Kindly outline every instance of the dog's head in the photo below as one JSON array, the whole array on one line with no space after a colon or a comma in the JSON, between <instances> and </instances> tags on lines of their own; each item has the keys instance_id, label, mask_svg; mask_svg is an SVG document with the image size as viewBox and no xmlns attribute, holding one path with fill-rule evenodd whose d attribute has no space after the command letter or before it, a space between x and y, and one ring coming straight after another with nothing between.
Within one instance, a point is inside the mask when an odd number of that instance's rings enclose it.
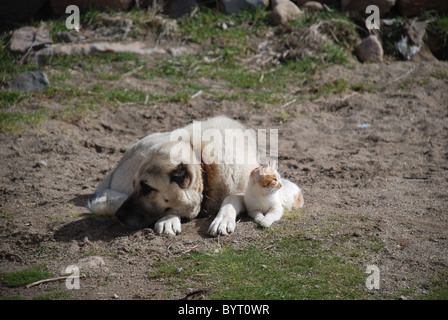
<instances>
[{"instance_id":1,"label":"dog's head","mask_svg":"<svg viewBox=\"0 0 448 320\"><path fill-rule=\"evenodd\" d=\"M199 213L201 206L203 185L201 165L196 162L192 162L193 151L192 156L174 159L171 153L172 143L163 143L163 144L155 146L151 153L143 162L134 179L134 190L117 211L115 216L125 225L134 228L141 228L150 227L161 218L167 215L173 214L190 219L195 218ZM191 148L189 144L185 148Z\"/></svg>"}]
</instances>

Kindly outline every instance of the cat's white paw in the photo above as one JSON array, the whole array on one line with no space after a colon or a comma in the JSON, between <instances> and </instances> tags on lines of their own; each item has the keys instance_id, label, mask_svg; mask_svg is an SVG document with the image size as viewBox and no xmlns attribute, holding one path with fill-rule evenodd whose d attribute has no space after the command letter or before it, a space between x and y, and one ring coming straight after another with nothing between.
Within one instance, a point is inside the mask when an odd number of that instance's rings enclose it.
<instances>
[{"instance_id":1,"label":"cat's white paw","mask_svg":"<svg viewBox=\"0 0 448 320\"><path fill-rule=\"evenodd\" d=\"M274 221L271 217L268 216L261 213L262 212L258 212L251 215L253 216L255 222L261 226L264 227L270 227Z\"/></svg>"},{"instance_id":2,"label":"cat's white paw","mask_svg":"<svg viewBox=\"0 0 448 320\"><path fill-rule=\"evenodd\" d=\"M261 221L265 218L264 214L263 214L260 212L259 212L254 215L253 216L254 221L259 224L260 224Z\"/></svg>"},{"instance_id":3,"label":"cat's white paw","mask_svg":"<svg viewBox=\"0 0 448 320\"><path fill-rule=\"evenodd\" d=\"M180 233L181 231L181 224L180 217L176 215L167 215L159 220L155 225L154 229L157 234L163 234L174 235L174 236Z\"/></svg>"},{"instance_id":4,"label":"cat's white paw","mask_svg":"<svg viewBox=\"0 0 448 320\"><path fill-rule=\"evenodd\" d=\"M227 235L234 232L236 227L236 223L234 218L225 215L223 216L218 215L213 221L210 226L208 232L211 236L226 235Z\"/></svg>"}]
</instances>

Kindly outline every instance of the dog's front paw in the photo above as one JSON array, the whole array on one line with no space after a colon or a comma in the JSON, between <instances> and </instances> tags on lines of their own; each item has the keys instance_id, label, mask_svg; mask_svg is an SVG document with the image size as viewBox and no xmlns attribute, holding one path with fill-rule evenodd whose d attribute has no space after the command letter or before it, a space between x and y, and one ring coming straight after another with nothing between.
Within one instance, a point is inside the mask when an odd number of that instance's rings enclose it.
<instances>
[{"instance_id":1,"label":"dog's front paw","mask_svg":"<svg viewBox=\"0 0 448 320\"><path fill-rule=\"evenodd\" d=\"M163 234L176 235L180 233L181 231L181 221L179 216L175 215L167 215L159 220L155 225L154 229L157 234Z\"/></svg>"},{"instance_id":2,"label":"dog's front paw","mask_svg":"<svg viewBox=\"0 0 448 320\"><path fill-rule=\"evenodd\" d=\"M217 216L212 223L209 228L208 232L211 236L226 235L227 235L234 232L235 230L236 224L235 220L231 217L227 216Z\"/></svg>"}]
</instances>

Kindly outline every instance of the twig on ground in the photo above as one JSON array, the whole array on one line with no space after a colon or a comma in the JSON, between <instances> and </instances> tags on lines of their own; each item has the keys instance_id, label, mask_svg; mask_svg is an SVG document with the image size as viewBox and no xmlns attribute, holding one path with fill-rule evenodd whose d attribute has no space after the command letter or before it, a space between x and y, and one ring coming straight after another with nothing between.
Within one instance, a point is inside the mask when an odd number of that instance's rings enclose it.
<instances>
[{"instance_id":1,"label":"twig on ground","mask_svg":"<svg viewBox=\"0 0 448 320\"><path fill-rule=\"evenodd\" d=\"M63 280L65 280L72 276L73 275L66 275L68 276L64 276L58 277L45 279L34 282L27 285L26 284L26 288L28 288L45 283L58 281ZM85 275L81 275L80 277L85 277Z\"/></svg>"}]
</instances>

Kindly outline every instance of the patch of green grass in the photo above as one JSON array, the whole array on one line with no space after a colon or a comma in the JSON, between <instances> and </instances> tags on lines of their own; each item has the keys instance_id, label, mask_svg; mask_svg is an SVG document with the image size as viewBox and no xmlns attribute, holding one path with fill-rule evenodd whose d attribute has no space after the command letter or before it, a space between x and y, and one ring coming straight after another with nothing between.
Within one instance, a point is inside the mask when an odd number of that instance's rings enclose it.
<instances>
[{"instance_id":1,"label":"patch of green grass","mask_svg":"<svg viewBox=\"0 0 448 320\"><path fill-rule=\"evenodd\" d=\"M341 46L329 43L325 43L323 47L324 58L324 62L332 64L344 64L348 62L348 55L347 50L346 50L342 47Z\"/></svg>"},{"instance_id":2,"label":"patch of green grass","mask_svg":"<svg viewBox=\"0 0 448 320\"><path fill-rule=\"evenodd\" d=\"M432 77L440 80L444 80L448 78L448 72L442 69L440 69L432 73Z\"/></svg>"},{"instance_id":3,"label":"patch of green grass","mask_svg":"<svg viewBox=\"0 0 448 320\"><path fill-rule=\"evenodd\" d=\"M117 87L105 92L106 95L108 100L115 100L121 103L143 103L145 99L145 93L139 90L125 87Z\"/></svg>"},{"instance_id":4,"label":"patch of green grass","mask_svg":"<svg viewBox=\"0 0 448 320\"><path fill-rule=\"evenodd\" d=\"M329 95L338 94L343 92L349 88L349 84L347 80L345 79L339 79L325 83L317 88L316 89L317 92L313 94L310 98L310 100L314 100L323 97L325 97Z\"/></svg>"},{"instance_id":5,"label":"patch of green grass","mask_svg":"<svg viewBox=\"0 0 448 320\"><path fill-rule=\"evenodd\" d=\"M321 241L292 236L288 236L275 241L275 248L268 250L263 249L263 245L249 245L243 249L236 249L230 246L224 248L219 251L205 251L186 254L178 258L166 260L159 262L154 271L149 272L149 277L158 278L192 279L213 285L211 299L345 299L358 298L365 295L364 285L365 279L362 267L348 262L328 250L324 249Z\"/></svg>"},{"instance_id":6,"label":"patch of green grass","mask_svg":"<svg viewBox=\"0 0 448 320\"><path fill-rule=\"evenodd\" d=\"M416 78L412 77L405 80L399 84L399 89L404 90L413 88L418 87L427 86L429 83L429 78L426 77L422 79L420 78Z\"/></svg>"},{"instance_id":7,"label":"patch of green grass","mask_svg":"<svg viewBox=\"0 0 448 320\"><path fill-rule=\"evenodd\" d=\"M12 77L25 71L35 70L35 66L31 64L22 64L18 62L24 54L13 52L9 50L11 34L5 32L5 33L0 34L0 85L4 84L9 81Z\"/></svg>"},{"instance_id":8,"label":"patch of green grass","mask_svg":"<svg viewBox=\"0 0 448 320\"><path fill-rule=\"evenodd\" d=\"M439 276L432 281L429 286L427 294L416 297L416 299L427 300L448 300L448 272L444 272L446 273L440 276Z\"/></svg>"},{"instance_id":9,"label":"patch of green grass","mask_svg":"<svg viewBox=\"0 0 448 320\"><path fill-rule=\"evenodd\" d=\"M379 237L375 236L369 236L367 240L368 240L367 242L370 250L377 253L382 251L385 249L385 245L384 243Z\"/></svg>"},{"instance_id":10,"label":"patch of green grass","mask_svg":"<svg viewBox=\"0 0 448 320\"><path fill-rule=\"evenodd\" d=\"M8 212L6 212L1 209L0 210L0 218L6 219L8 220L12 220L14 219L14 215Z\"/></svg>"},{"instance_id":11,"label":"patch of green grass","mask_svg":"<svg viewBox=\"0 0 448 320\"><path fill-rule=\"evenodd\" d=\"M330 12L326 10L322 10L314 13L306 11L289 22L290 27L294 29L307 28L311 27L313 25L319 24L319 31L327 35L338 45L346 49L352 50L358 37L356 24L351 20L348 13L336 11Z\"/></svg>"},{"instance_id":12,"label":"patch of green grass","mask_svg":"<svg viewBox=\"0 0 448 320\"><path fill-rule=\"evenodd\" d=\"M0 109L3 109L8 108L18 103L22 100L27 98L30 94L18 92L0 91Z\"/></svg>"},{"instance_id":13,"label":"patch of green grass","mask_svg":"<svg viewBox=\"0 0 448 320\"><path fill-rule=\"evenodd\" d=\"M430 35L437 36L441 41L440 45L445 48L448 46L448 15L444 14L435 14L432 12L428 13L427 14L427 19L431 21L426 28L426 32Z\"/></svg>"},{"instance_id":14,"label":"patch of green grass","mask_svg":"<svg viewBox=\"0 0 448 320\"><path fill-rule=\"evenodd\" d=\"M202 7L195 15L184 17L178 20L178 24L183 35L189 40L195 43L201 43L208 41L214 37L223 35L228 37L228 39L241 40L247 35L252 34L269 25L270 21L269 12L262 7L252 11L244 11L238 14L231 14L229 15ZM222 23L226 23L229 27L228 29L222 28Z\"/></svg>"},{"instance_id":15,"label":"patch of green grass","mask_svg":"<svg viewBox=\"0 0 448 320\"><path fill-rule=\"evenodd\" d=\"M377 92L383 89L382 88L380 85L379 85L367 82L359 82L361 83L356 83L350 86L350 89L354 91L363 93L364 92Z\"/></svg>"},{"instance_id":16,"label":"patch of green grass","mask_svg":"<svg viewBox=\"0 0 448 320\"><path fill-rule=\"evenodd\" d=\"M0 112L0 132L8 132L17 133L28 129L36 126L44 121L48 119L46 110L40 110L38 111L10 112Z\"/></svg>"},{"instance_id":17,"label":"patch of green grass","mask_svg":"<svg viewBox=\"0 0 448 320\"><path fill-rule=\"evenodd\" d=\"M11 287L19 287L41 280L53 277L53 274L47 271L45 265L39 265L17 271L11 272L0 273L0 279L6 286Z\"/></svg>"}]
</instances>

